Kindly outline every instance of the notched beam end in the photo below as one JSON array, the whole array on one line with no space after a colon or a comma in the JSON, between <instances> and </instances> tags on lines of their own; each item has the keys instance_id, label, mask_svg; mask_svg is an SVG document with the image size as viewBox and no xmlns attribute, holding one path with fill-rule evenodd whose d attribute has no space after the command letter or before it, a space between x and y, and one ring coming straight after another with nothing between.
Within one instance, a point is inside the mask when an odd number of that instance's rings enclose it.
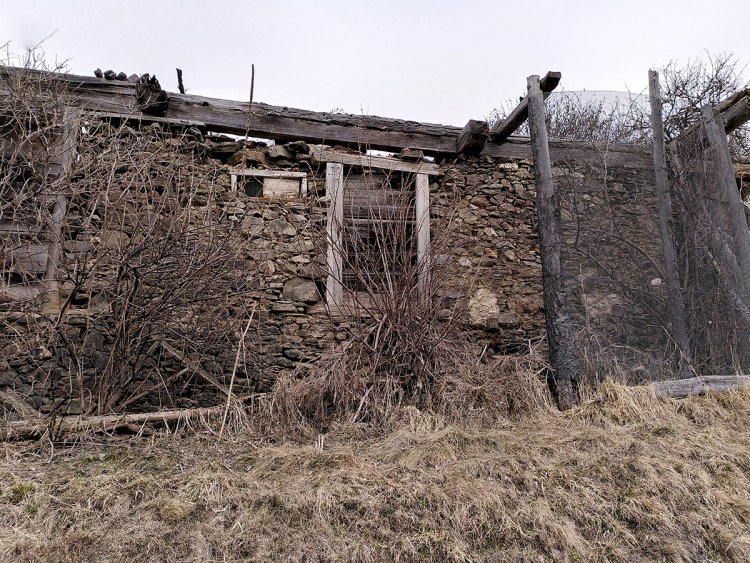
<instances>
[{"instance_id":1,"label":"notched beam end","mask_svg":"<svg viewBox=\"0 0 750 563\"><path fill-rule=\"evenodd\" d=\"M561 79L561 72L557 72L549 71L540 81L540 87L543 93L547 93L551 92L558 86Z\"/></svg>"},{"instance_id":2,"label":"notched beam end","mask_svg":"<svg viewBox=\"0 0 750 563\"><path fill-rule=\"evenodd\" d=\"M457 139L456 150L457 154L477 155L481 153L485 146L489 138L489 124L484 121L470 120L463 129Z\"/></svg>"},{"instance_id":3,"label":"notched beam end","mask_svg":"<svg viewBox=\"0 0 750 563\"><path fill-rule=\"evenodd\" d=\"M750 120L750 97L745 96L725 110L722 113L725 123L725 130L728 135L730 133Z\"/></svg>"}]
</instances>

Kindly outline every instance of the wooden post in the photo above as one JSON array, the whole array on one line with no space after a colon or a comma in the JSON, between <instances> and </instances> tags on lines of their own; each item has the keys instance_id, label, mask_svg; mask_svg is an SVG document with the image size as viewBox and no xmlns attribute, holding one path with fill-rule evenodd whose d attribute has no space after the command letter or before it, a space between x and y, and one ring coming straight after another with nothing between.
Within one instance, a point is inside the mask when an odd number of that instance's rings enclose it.
<instances>
[{"instance_id":1,"label":"wooden post","mask_svg":"<svg viewBox=\"0 0 750 563\"><path fill-rule=\"evenodd\" d=\"M415 209L417 236L417 262L419 270L418 273L418 288L420 300L424 301L428 296L430 281L430 258L429 254L430 236L429 186L429 178L427 174L420 173L416 175L416 192Z\"/></svg>"},{"instance_id":2,"label":"wooden post","mask_svg":"<svg viewBox=\"0 0 750 563\"><path fill-rule=\"evenodd\" d=\"M41 311L47 313L54 313L59 312L61 305L59 292L58 273L62 244L62 234L63 221L67 211L67 199L63 192L55 195L55 202L52 209L52 220L49 228L50 240L48 251L48 256L44 278L47 291L41 306ZM62 137L58 150L58 156L60 167L60 177L68 184L71 171L76 152L80 114L78 110L68 109L64 115Z\"/></svg>"},{"instance_id":3,"label":"wooden post","mask_svg":"<svg viewBox=\"0 0 750 563\"><path fill-rule=\"evenodd\" d=\"M660 226L667 281L671 324L671 335L680 351L679 371L682 377L686 378L691 376L692 356L688 340L683 301L678 269L675 245L671 203L668 189L665 146L663 128L659 78L658 72L649 70L649 87L651 110L651 120L653 135L653 151L655 174L655 185L658 197Z\"/></svg>"},{"instance_id":4,"label":"wooden post","mask_svg":"<svg viewBox=\"0 0 750 563\"><path fill-rule=\"evenodd\" d=\"M328 307L341 305L343 298L342 275L343 268L342 247L343 204L343 165L329 162L326 166L326 186L327 194L330 199L327 217L327 257L328 275L326 289Z\"/></svg>"},{"instance_id":5,"label":"wooden post","mask_svg":"<svg viewBox=\"0 0 750 563\"><path fill-rule=\"evenodd\" d=\"M543 293L550 359L554 375L554 388L560 408L564 410L570 409L578 402L577 383L579 376L579 363L573 350L571 321L567 305L567 298L564 287L561 256L562 236L562 227L559 195L555 193L553 182L546 127L545 122L544 101L538 74L528 77L528 116L535 175L538 222L542 271Z\"/></svg>"}]
</instances>

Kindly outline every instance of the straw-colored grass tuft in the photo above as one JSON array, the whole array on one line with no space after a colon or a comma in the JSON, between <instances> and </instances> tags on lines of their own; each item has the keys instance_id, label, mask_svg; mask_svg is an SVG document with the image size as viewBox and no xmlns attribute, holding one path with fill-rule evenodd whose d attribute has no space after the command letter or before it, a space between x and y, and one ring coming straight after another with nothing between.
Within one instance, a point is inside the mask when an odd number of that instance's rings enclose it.
<instances>
[{"instance_id":1,"label":"straw-colored grass tuft","mask_svg":"<svg viewBox=\"0 0 750 563\"><path fill-rule=\"evenodd\" d=\"M260 427L246 416L217 444L217 420L194 421L191 432L141 438L110 438L101 443L56 444L54 454L46 442L5 444L0 476L0 560L21 562L260 561L310 562L317 561L503 561L673 561L750 561L750 394L741 391L675 400L656 398L649 388L628 388L607 382L590 393L580 406L562 415L541 401L524 407L526 415L457 418L449 411L430 411L409 405L394 409L388 425L379 427L342 418L332 418L324 435L309 425L304 432ZM274 407L267 405L256 416L266 417Z\"/></svg>"}]
</instances>

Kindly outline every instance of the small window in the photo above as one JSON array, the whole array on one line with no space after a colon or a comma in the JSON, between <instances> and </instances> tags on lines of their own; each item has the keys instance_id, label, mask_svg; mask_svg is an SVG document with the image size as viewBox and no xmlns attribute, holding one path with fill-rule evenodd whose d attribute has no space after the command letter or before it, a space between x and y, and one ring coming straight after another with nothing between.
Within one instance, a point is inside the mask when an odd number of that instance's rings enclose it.
<instances>
[{"instance_id":1,"label":"small window","mask_svg":"<svg viewBox=\"0 0 750 563\"><path fill-rule=\"evenodd\" d=\"M307 174L303 172L279 171L248 169L234 169L230 171L232 192L236 193L240 188L249 197L268 197L295 198L307 195Z\"/></svg>"},{"instance_id":2,"label":"small window","mask_svg":"<svg viewBox=\"0 0 750 563\"><path fill-rule=\"evenodd\" d=\"M243 188L246 195L250 197L263 197L264 186L262 181L256 178L252 178L245 180Z\"/></svg>"}]
</instances>

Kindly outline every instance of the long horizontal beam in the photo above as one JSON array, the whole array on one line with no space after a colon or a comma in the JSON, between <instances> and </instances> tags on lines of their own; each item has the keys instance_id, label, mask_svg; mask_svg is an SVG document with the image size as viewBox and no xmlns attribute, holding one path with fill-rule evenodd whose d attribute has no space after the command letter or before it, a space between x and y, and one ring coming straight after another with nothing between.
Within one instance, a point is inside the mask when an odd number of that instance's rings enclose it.
<instances>
[{"instance_id":1,"label":"long horizontal beam","mask_svg":"<svg viewBox=\"0 0 750 563\"><path fill-rule=\"evenodd\" d=\"M40 80L57 81L66 85L82 108L125 119L203 125L210 131L243 135L247 132L249 136L272 139L279 142L302 140L313 143L339 144L371 149L397 152L404 148L414 148L432 156L455 155L459 136L464 128L373 116L316 112L254 102L249 123L247 117L249 103L168 92L169 106L166 116L157 117L140 112L137 107L134 85L120 81L111 81L94 77L23 71L31 73ZM610 145L605 149L583 141L549 141L552 159L588 157L606 152L608 161L635 167L651 167L649 147L629 145ZM496 158L531 158L530 139L522 137L510 137L501 143L488 142L480 154ZM0 91L3 81L15 77L22 69L0 66Z\"/></svg>"}]
</instances>

